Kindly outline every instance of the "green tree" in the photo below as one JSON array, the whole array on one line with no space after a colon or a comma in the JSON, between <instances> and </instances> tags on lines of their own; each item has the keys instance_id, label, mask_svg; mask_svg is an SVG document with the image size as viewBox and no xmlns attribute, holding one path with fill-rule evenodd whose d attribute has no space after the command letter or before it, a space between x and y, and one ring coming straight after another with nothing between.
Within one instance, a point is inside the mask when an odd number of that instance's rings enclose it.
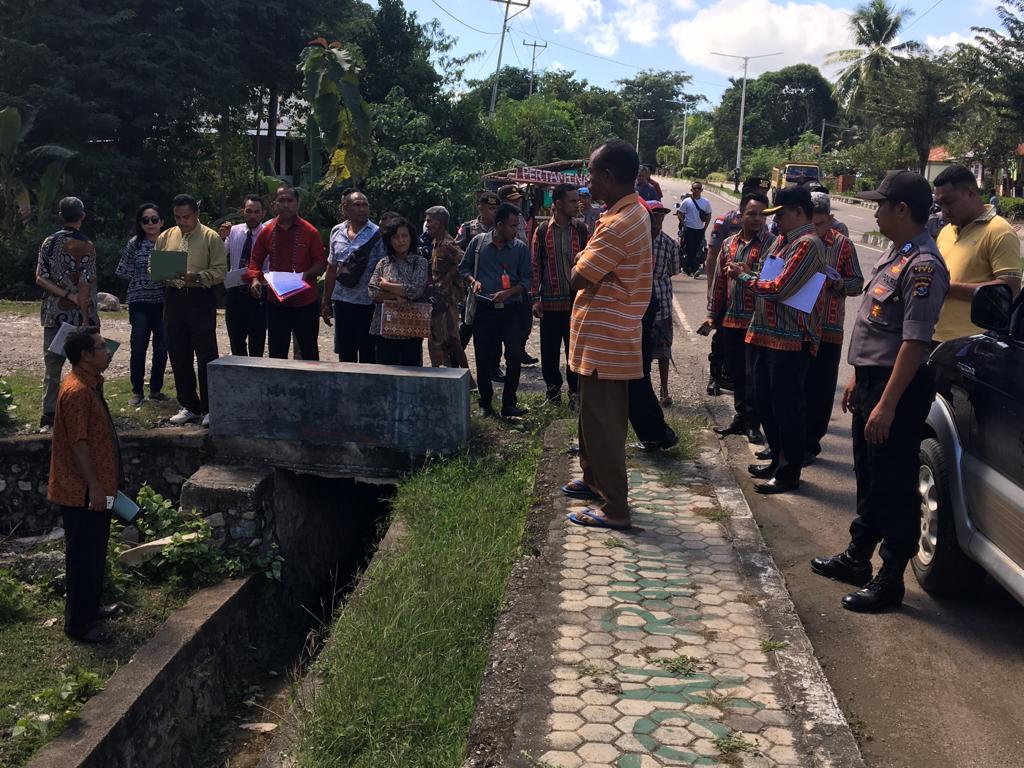
<instances>
[{"instance_id":1,"label":"green tree","mask_svg":"<svg viewBox=\"0 0 1024 768\"><path fill-rule=\"evenodd\" d=\"M858 6L850 18L849 24L857 47L834 51L826 59L827 64L844 66L837 76L835 88L837 99L849 112L861 106L866 92L873 85L877 85L880 78L904 57L920 50L922 46L912 41L898 42L901 29L914 12L908 9L897 9L884 0L872 0Z\"/></svg>"},{"instance_id":2,"label":"green tree","mask_svg":"<svg viewBox=\"0 0 1024 768\"><path fill-rule=\"evenodd\" d=\"M837 110L830 85L815 66L801 64L766 73L753 80L748 80L744 132L744 146L749 148L787 146L795 144L805 132L820 128L822 120L832 120ZM741 83L735 82L723 95L721 103L712 118L719 153L724 158L735 157L741 95Z\"/></svg>"},{"instance_id":3,"label":"green tree","mask_svg":"<svg viewBox=\"0 0 1024 768\"><path fill-rule=\"evenodd\" d=\"M874 116L880 127L905 135L915 150L917 171L923 174L926 168L929 152L950 129L956 114L954 87L948 70L940 60L927 56L916 56L901 61L887 71L879 86L873 89L865 101L865 110Z\"/></svg>"},{"instance_id":4,"label":"green tree","mask_svg":"<svg viewBox=\"0 0 1024 768\"><path fill-rule=\"evenodd\" d=\"M31 127L31 119L24 121L19 111L13 107L0 108L0 230L13 233L20 224L28 222L31 212L34 187L38 223L43 223L56 198L65 165L74 153L64 147L53 145L46 145L25 149L22 144Z\"/></svg>"},{"instance_id":5,"label":"green tree","mask_svg":"<svg viewBox=\"0 0 1024 768\"><path fill-rule=\"evenodd\" d=\"M692 77L684 72L644 70L633 77L616 81L620 88L620 96L630 115L630 129L635 139L636 118L648 118L652 121L642 123L640 130L640 151L641 163L655 163L657 148L667 143L675 120L684 107L691 111L698 102L698 97L686 93L687 86L691 83Z\"/></svg>"},{"instance_id":6,"label":"green tree","mask_svg":"<svg viewBox=\"0 0 1024 768\"><path fill-rule=\"evenodd\" d=\"M708 129L698 135L687 143L686 165L693 169L695 175L700 178L707 177L710 173L725 169L726 165L718 151L713 130Z\"/></svg>"},{"instance_id":7,"label":"green tree","mask_svg":"<svg viewBox=\"0 0 1024 768\"><path fill-rule=\"evenodd\" d=\"M583 121L581 111L572 103L547 97L541 94L536 94L522 101L504 101L498 104L494 124L494 129L501 155L506 161L503 165L510 165L516 162L533 165L559 160L576 159L585 155L589 149L579 132Z\"/></svg>"}]
</instances>

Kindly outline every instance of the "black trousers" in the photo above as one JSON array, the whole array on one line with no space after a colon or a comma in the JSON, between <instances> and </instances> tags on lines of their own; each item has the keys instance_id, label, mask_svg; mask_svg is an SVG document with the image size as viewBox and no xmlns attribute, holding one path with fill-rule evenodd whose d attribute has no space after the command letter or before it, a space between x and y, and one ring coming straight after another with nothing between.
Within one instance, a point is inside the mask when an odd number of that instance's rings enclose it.
<instances>
[{"instance_id":1,"label":"black trousers","mask_svg":"<svg viewBox=\"0 0 1024 768\"><path fill-rule=\"evenodd\" d=\"M284 359L288 357L291 339L294 334L298 350L303 360L319 360L318 337L320 317L318 301L304 306L290 307L273 300L267 300L266 307L269 358Z\"/></svg>"},{"instance_id":2,"label":"black trousers","mask_svg":"<svg viewBox=\"0 0 1024 768\"><path fill-rule=\"evenodd\" d=\"M262 357L264 353L267 331L267 314L265 297L257 298L252 297L247 287L237 287L226 290L225 317L232 355Z\"/></svg>"},{"instance_id":3,"label":"black trousers","mask_svg":"<svg viewBox=\"0 0 1024 768\"><path fill-rule=\"evenodd\" d=\"M520 379L522 343L521 334L522 322L521 309L518 304L509 304L497 309L487 302L478 302L473 329L478 388L481 407L486 410L492 408L493 386L490 376L494 362L499 359L501 346L504 345L506 369L506 376L502 393L502 408L514 407L517 403L517 391Z\"/></svg>"},{"instance_id":4,"label":"black trousers","mask_svg":"<svg viewBox=\"0 0 1024 768\"><path fill-rule=\"evenodd\" d=\"M144 390L146 357L151 336L153 347L152 363L150 375L150 393L158 393L163 389L165 371L168 359L164 324L164 304L160 302L134 302L129 305L129 321L131 326L130 345L131 352L129 366L132 392L141 395Z\"/></svg>"},{"instance_id":5,"label":"black trousers","mask_svg":"<svg viewBox=\"0 0 1024 768\"><path fill-rule=\"evenodd\" d=\"M810 360L805 383L806 419L807 430L805 444L805 452L816 456L821 450L821 441L827 432L833 408L843 345L821 342L818 355Z\"/></svg>"},{"instance_id":6,"label":"black trousers","mask_svg":"<svg viewBox=\"0 0 1024 768\"><path fill-rule=\"evenodd\" d=\"M691 275L696 272L699 266L699 256L701 251L701 247L705 239L705 230L702 228L698 229L686 227L683 233L684 259L683 270L686 274Z\"/></svg>"},{"instance_id":7,"label":"black trousers","mask_svg":"<svg viewBox=\"0 0 1024 768\"><path fill-rule=\"evenodd\" d=\"M374 308L372 304L363 305L340 301L333 301L335 329L335 349L341 362L376 363L376 340L369 332Z\"/></svg>"},{"instance_id":8,"label":"black trousers","mask_svg":"<svg viewBox=\"0 0 1024 768\"><path fill-rule=\"evenodd\" d=\"M757 429L761 425L757 413L753 371L754 348L745 342L746 330L737 328L720 328L716 335L721 337L722 349L726 362L726 366L732 381L734 407L737 417L742 419L747 429Z\"/></svg>"},{"instance_id":9,"label":"black trousers","mask_svg":"<svg viewBox=\"0 0 1024 768\"><path fill-rule=\"evenodd\" d=\"M520 307L521 315L520 319L521 323L520 330L521 334L523 351L525 352L526 343L532 332L534 321L531 302L526 300L520 302Z\"/></svg>"},{"instance_id":10,"label":"black trousers","mask_svg":"<svg viewBox=\"0 0 1024 768\"><path fill-rule=\"evenodd\" d=\"M65 532L66 596L64 630L69 636L78 637L88 631L92 622L96 620L100 605L104 576L111 515L107 512L96 512L84 507L60 507Z\"/></svg>"},{"instance_id":11,"label":"black trousers","mask_svg":"<svg viewBox=\"0 0 1024 768\"><path fill-rule=\"evenodd\" d=\"M870 444L864 436L865 423L878 403L893 370L888 368L858 366L855 370L856 386L853 396L852 438L857 489L857 515L850 527L851 541L859 557L869 560L879 542L882 561L902 569L917 552L920 534L919 447L924 424L935 395L935 386L930 373L923 364L897 404L888 440L881 444Z\"/></svg>"},{"instance_id":12,"label":"black trousers","mask_svg":"<svg viewBox=\"0 0 1024 768\"><path fill-rule=\"evenodd\" d=\"M377 364L423 367L423 338L391 339L380 337L374 337L376 341L376 360Z\"/></svg>"},{"instance_id":13,"label":"black trousers","mask_svg":"<svg viewBox=\"0 0 1024 768\"><path fill-rule=\"evenodd\" d=\"M651 377L653 353L651 342L651 329L658 307L657 298L653 296L642 320L641 346L643 378L628 380L628 419L639 441L644 442L656 442L664 440L668 436L669 428L664 418L664 413L655 393Z\"/></svg>"},{"instance_id":14,"label":"black trousers","mask_svg":"<svg viewBox=\"0 0 1024 768\"><path fill-rule=\"evenodd\" d=\"M209 410L209 404L207 384L207 365L219 356L216 332L216 295L212 288L167 289L165 305L165 327L168 351L177 392L177 401L183 407L196 414L206 414ZM198 394L196 390L197 377L198 368Z\"/></svg>"},{"instance_id":15,"label":"black trousers","mask_svg":"<svg viewBox=\"0 0 1024 768\"><path fill-rule=\"evenodd\" d=\"M757 408L768 443L775 457L772 462L775 478L781 481L799 481L802 466L806 430L805 421L804 384L810 354L806 349L798 351L783 351L757 346L754 359L754 383L757 400Z\"/></svg>"},{"instance_id":16,"label":"black trousers","mask_svg":"<svg viewBox=\"0 0 1024 768\"><path fill-rule=\"evenodd\" d=\"M563 354L566 362L566 380L570 394L575 395L578 390L578 374L570 369L568 363L570 329L571 311L545 310L540 320L540 345L542 374L549 398L560 393L563 382L561 367Z\"/></svg>"}]
</instances>

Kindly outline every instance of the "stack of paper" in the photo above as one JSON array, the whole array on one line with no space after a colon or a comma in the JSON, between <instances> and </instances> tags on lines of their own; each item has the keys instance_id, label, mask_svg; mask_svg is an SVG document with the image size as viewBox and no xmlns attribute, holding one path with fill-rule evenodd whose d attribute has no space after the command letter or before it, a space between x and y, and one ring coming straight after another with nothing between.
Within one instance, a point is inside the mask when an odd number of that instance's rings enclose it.
<instances>
[{"instance_id":1,"label":"stack of paper","mask_svg":"<svg viewBox=\"0 0 1024 768\"><path fill-rule=\"evenodd\" d=\"M264 273L264 277L272 290L279 300L283 301L288 298L311 286L302 279L301 273L287 272L276 272L272 271Z\"/></svg>"},{"instance_id":2,"label":"stack of paper","mask_svg":"<svg viewBox=\"0 0 1024 768\"><path fill-rule=\"evenodd\" d=\"M809 314L814 307L826 278L823 273L817 272L809 278L797 292L781 302L786 305L805 313ZM785 265L785 260L775 257L768 257L764 262L758 279L762 281L772 281L782 272Z\"/></svg>"}]
</instances>

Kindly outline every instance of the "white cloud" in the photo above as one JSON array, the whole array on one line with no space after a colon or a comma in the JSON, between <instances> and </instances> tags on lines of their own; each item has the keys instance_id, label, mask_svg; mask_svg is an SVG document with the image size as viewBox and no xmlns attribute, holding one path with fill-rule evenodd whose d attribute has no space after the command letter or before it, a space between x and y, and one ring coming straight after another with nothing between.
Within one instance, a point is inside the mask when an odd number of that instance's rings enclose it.
<instances>
[{"instance_id":1,"label":"white cloud","mask_svg":"<svg viewBox=\"0 0 1024 768\"><path fill-rule=\"evenodd\" d=\"M852 35L848 27L849 12L818 2L812 3L788 2L783 5L765 0L721 0L701 10L691 19L673 24L667 31L680 56L690 64L702 66L738 78L742 73L742 61L711 55L711 51L741 55L767 54L779 51L783 55L751 60L747 77L801 63L808 63L820 66L829 52L853 46Z\"/></svg>"},{"instance_id":2,"label":"white cloud","mask_svg":"<svg viewBox=\"0 0 1024 768\"><path fill-rule=\"evenodd\" d=\"M956 48L958 44L963 43L974 44L975 40L974 35L965 35L955 31L941 36L930 35L926 36L924 42L933 52L938 52L945 48Z\"/></svg>"},{"instance_id":3,"label":"white cloud","mask_svg":"<svg viewBox=\"0 0 1024 768\"><path fill-rule=\"evenodd\" d=\"M612 15L611 30L618 30L620 36L629 42L648 46L654 44L657 40L659 33L657 26L651 23L650 12L650 3L644 0L622 0Z\"/></svg>"},{"instance_id":4,"label":"white cloud","mask_svg":"<svg viewBox=\"0 0 1024 768\"><path fill-rule=\"evenodd\" d=\"M569 3L564 0L534 0L531 6L531 10L538 9L557 19L560 26L557 31L564 32L574 32L584 25L590 26L602 17L603 9L601 0L573 0Z\"/></svg>"},{"instance_id":5,"label":"white cloud","mask_svg":"<svg viewBox=\"0 0 1024 768\"><path fill-rule=\"evenodd\" d=\"M597 23L591 25L592 31L584 37L585 42L590 46L593 51L601 55L608 56L612 56L618 51L620 39L618 33L612 24Z\"/></svg>"},{"instance_id":6,"label":"white cloud","mask_svg":"<svg viewBox=\"0 0 1024 768\"><path fill-rule=\"evenodd\" d=\"M569 71L567 67L559 60L555 60L546 68L550 71L554 71L565 72Z\"/></svg>"}]
</instances>

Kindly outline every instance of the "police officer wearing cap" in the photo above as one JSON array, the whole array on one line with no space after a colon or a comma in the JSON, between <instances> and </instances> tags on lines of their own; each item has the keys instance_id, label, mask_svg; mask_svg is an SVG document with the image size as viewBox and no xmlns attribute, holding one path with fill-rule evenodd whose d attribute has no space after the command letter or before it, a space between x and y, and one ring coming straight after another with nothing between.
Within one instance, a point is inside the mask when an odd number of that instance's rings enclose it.
<instances>
[{"instance_id":1,"label":"police officer wearing cap","mask_svg":"<svg viewBox=\"0 0 1024 768\"><path fill-rule=\"evenodd\" d=\"M851 540L847 550L835 556L815 558L810 565L816 573L863 588L842 598L843 607L857 612L874 612L901 605L904 595L903 571L918 551L920 495L918 491L919 445L923 427L936 391L926 364L933 332L949 286L949 272L927 227L933 195L927 179L908 170L888 173L876 191L860 193L859 197L879 203L876 218L879 230L894 243L875 266L851 334L847 361L856 369L842 396L842 408L852 413L854 462L857 484L857 516L850 526ZM879 543L882 567L873 579L871 559Z\"/></svg>"}]
</instances>

